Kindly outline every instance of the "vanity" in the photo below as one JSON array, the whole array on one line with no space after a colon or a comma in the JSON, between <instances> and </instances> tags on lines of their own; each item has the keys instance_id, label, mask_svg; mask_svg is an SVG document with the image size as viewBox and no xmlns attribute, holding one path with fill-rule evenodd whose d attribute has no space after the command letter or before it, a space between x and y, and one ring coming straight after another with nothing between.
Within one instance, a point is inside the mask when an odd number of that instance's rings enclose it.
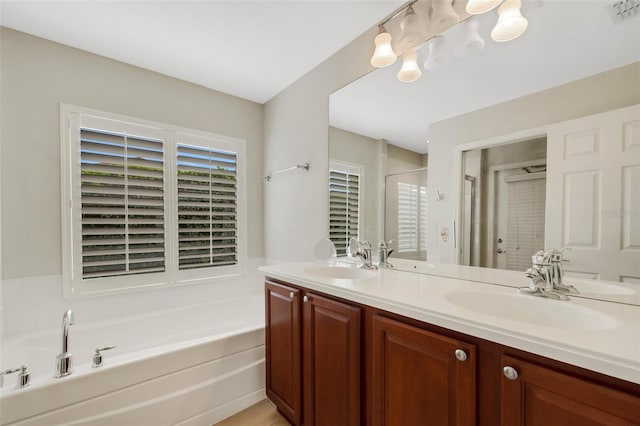
<instances>
[{"instance_id":1,"label":"vanity","mask_svg":"<svg viewBox=\"0 0 640 426\"><path fill-rule=\"evenodd\" d=\"M571 297L567 302L520 295L513 288L462 279L387 269L370 271L331 261L277 265L259 268L265 275L267 396L293 425L560 425L565 424L640 425L640 306Z\"/></svg>"}]
</instances>

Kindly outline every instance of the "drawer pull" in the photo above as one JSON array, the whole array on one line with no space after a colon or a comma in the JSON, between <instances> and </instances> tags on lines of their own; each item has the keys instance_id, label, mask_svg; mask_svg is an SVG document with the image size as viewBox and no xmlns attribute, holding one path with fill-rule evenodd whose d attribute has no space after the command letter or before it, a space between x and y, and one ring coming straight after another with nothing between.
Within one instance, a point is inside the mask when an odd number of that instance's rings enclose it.
<instances>
[{"instance_id":1,"label":"drawer pull","mask_svg":"<svg viewBox=\"0 0 640 426\"><path fill-rule=\"evenodd\" d=\"M290 292L289 295L290 299L293 299L294 297L294 292Z\"/></svg>"},{"instance_id":2,"label":"drawer pull","mask_svg":"<svg viewBox=\"0 0 640 426\"><path fill-rule=\"evenodd\" d=\"M455 352L455 357L460 361L466 361L467 359L467 355L465 351L461 349L456 349Z\"/></svg>"},{"instance_id":3,"label":"drawer pull","mask_svg":"<svg viewBox=\"0 0 640 426\"><path fill-rule=\"evenodd\" d=\"M303 298L303 302L307 303L309 301L309 297L305 295Z\"/></svg>"},{"instance_id":4,"label":"drawer pull","mask_svg":"<svg viewBox=\"0 0 640 426\"><path fill-rule=\"evenodd\" d=\"M510 380L517 380L518 378L518 373L515 368L514 368L510 366L505 366L503 369L503 373L506 378Z\"/></svg>"}]
</instances>

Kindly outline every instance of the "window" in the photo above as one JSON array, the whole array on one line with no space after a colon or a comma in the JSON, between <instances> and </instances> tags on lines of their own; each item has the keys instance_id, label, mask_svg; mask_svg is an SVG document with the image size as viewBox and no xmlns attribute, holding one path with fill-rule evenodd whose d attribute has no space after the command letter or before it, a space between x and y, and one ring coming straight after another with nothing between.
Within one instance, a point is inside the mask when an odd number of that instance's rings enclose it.
<instances>
[{"instance_id":1,"label":"window","mask_svg":"<svg viewBox=\"0 0 640 426\"><path fill-rule=\"evenodd\" d=\"M332 161L330 165L329 178L329 231L330 239L336 248L337 256L346 256L348 243L351 238L359 238L359 231L362 225L360 207L361 201L360 197L364 172L364 166Z\"/></svg>"},{"instance_id":2,"label":"window","mask_svg":"<svg viewBox=\"0 0 640 426\"><path fill-rule=\"evenodd\" d=\"M240 274L246 251L244 241L245 213L243 168L244 160L244 142L236 139L178 128L170 125L149 122L63 105L61 109L62 123L63 179L63 272L65 297L119 292L148 287L178 285Z\"/></svg>"}]
</instances>

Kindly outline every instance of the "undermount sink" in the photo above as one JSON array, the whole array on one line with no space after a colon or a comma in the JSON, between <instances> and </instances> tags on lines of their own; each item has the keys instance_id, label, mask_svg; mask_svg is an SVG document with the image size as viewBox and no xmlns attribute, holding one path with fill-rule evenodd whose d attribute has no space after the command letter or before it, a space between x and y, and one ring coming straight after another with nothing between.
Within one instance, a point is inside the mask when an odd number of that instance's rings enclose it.
<instances>
[{"instance_id":1,"label":"undermount sink","mask_svg":"<svg viewBox=\"0 0 640 426\"><path fill-rule=\"evenodd\" d=\"M337 279L359 279L372 277L376 275L376 272L372 270L368 270L350 266L318 266L316 267L310 267L305 269L306 273L326 278Z\"/></svg>"},{"instance_id":2,"label":"undermount sink","mask_svg":"<svg viewBox=\"0 0 640 426\"><path fill-rule=\"evenodd\" d=\"M615 328L616 324L615 319L594 310L581 306L574 305L569 301L559 301L524 295L496 293L472 292L465 292L459 291L447 294L445 298L454 305L475 312L514 321L542 326L558 328L582 330L598 330Z\"/></svg>"}]
</instances>

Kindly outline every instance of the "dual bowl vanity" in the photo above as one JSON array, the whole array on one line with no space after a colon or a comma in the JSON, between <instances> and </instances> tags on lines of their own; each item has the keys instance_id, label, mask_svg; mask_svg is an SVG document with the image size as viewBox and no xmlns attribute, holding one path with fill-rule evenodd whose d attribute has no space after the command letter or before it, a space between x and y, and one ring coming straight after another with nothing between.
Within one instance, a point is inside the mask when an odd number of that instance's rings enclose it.
<instances>
[{"instance_id":1,"label":"dual bowl vanity","mask_svg":"<svg viewBox=\"0 0 640 426\"><path fill-rule=\"evenodd\" d=\"M267 395L293 425L487 425L640 424L640 310L632 289L585 281L584 294L608 294L613 302L570 295L568 302L518 294L516 288L525 284L513 272L463 266L416 263L413 272L392 269L368 270L335 261L275 265L260 268L265 275Z\"/></svg>"}]
</instances>

